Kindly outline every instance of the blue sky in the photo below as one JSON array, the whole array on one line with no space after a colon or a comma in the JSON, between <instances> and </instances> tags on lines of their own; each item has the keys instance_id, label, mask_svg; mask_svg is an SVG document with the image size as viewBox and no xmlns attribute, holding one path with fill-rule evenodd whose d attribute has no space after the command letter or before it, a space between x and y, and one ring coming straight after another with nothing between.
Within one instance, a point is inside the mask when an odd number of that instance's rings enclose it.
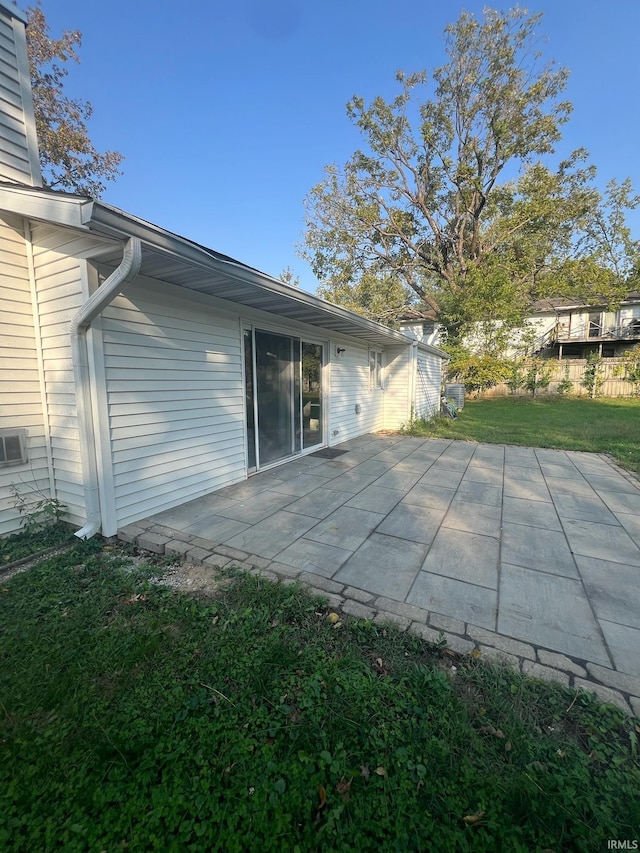
<instances>
[{"instance_id":1,"label":"blue sky","mask_svg":"<svg viewBox=\"0 0 640 853\"><path fill-rule=\"evenodd\" d=\"M89 131L98 149L116 149L125 155L124 174L106 190L104 201L276 276L288 265L299 275L304 289L314 291L317 283L308 265L295 253L304 229L304 197L322 178L324 164L345 162L359 145L359 136L346 117L345 104L352 95L392 97L396 92L395 71L431 70L444 62L443 29L465 9L480 15L485 2L449 0L261 0L196 0L183 4L161 0L41 0L53 37L70 28L82 31L81 65L71 67L65 90L69 95L90 100L95 108ZM629 176L640 192L639 122L639 61L640 3L636 0L541 0L529 10L545 13L540 30L544 54L572 71L566 95L574 104L574 114L565 129L560 154L584 145L598 168L600 184ZM640 238L640 213L629 219L635 237ZM488 3L504 10L513 4Z\"/></svg>"}]
</instances>

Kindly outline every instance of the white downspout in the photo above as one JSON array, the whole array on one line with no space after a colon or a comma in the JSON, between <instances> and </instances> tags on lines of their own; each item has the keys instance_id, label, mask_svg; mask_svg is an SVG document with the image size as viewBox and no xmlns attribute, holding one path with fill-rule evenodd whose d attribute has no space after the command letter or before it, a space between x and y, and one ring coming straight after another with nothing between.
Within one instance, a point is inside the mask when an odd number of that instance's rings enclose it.
<instances>
[{"instance_id":1,"label":"white downspout","mask_svg":"<svg viewBox=\"0 0 640 853\"><path fill-rule=\"evenodd\" d=\"M85 501L86 524L74 534L81 539L90 538L101 529L101 512L99 495L97 455L92 411L89 361L88 357L87 332L91 323L104 309L137 275L140 269L142 257L142 249L140 239L132 236L126 244L122 261L116 269L82 306L71 322L70 331L73 367L74 371Z\"/></svg>"}]
</instances>

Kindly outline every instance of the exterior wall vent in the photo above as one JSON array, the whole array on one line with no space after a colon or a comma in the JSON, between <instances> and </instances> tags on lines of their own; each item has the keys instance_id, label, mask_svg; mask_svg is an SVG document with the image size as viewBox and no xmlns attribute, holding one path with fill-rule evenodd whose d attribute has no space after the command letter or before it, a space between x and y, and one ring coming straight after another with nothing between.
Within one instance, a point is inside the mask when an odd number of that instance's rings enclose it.
<instances>
[{"instance_id":1,"label":"exterior wall vent","mask_svg":"<svg viewBox=\"0 0 640 853\"><path fill-rule=\"evenodd\" d=\"M27 434L25 429L0 429L0 467L5 467L27 463L27 457L26 442Z\"/></svg>"}]
</instances>

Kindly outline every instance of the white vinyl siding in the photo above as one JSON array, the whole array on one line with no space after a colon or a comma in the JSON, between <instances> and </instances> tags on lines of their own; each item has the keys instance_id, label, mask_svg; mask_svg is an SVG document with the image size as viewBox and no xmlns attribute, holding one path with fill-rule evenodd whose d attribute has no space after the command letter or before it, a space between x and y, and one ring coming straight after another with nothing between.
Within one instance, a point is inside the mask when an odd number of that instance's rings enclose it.
<instances>
[{"instance_id":1,"label":"white vinyl siding","mask_svg":"<svg viewBox=\"0 0 640 853\"><path fill-rule=\"evenodd\" d=\"M384 429L398 429L409 420L410 412L410 392L411 384L410 373L412 361L412 348L408 346L390 348L386 350L387 364L385 369L384 424Z\"/></svg>"},{"instance_id":2,"label":"white vinyl siding","mask_svg":"<svg viewBox=\"0 0 640 853\"><path fill-rule=\"evenodd\" d=\"M11 485L15 484L22 494L46 497L50 496L49 481L36 336L35 335L27 256L22 219L5 214L0 221L0 254L2 258L2 275L0 279L0 338L2 345L0 360L0 429L26 429L28 462L0 470L0 536L19 530L22 519L14 506Z\"/></svg>"},{"instance_id":3,"label":"white vinyl siding","mask_svg":"<svg viewBox=\"0 0 640 853\"><path fill-rule=\"evenodd\" d=\"M41 334L44 377L53 469L57 497L67 508L65 519L81 527L86 520L83 475L81 464L73 366L70 341L70 322L88 295L83 284L84 262L78 256L95 238L80 237L72 232L52 226L33 223L32 228L33 259L37 285L38 313Z\"/></svg>"},{"instance_id":4,"label":"white vinyl siding","mask_svg":"<svg viewBox=\"0 0 640 853\"><path fill-rule=\"evenodd\" d=\"M440 405L441 377L442 362L440 358L432 354L418 351L417 357L415 383L415 402L414 407L416 416L427 419L438 413Z\"/></svg>"},{"instance_id":5,"label":"white vinyl siding","mask_svg":"<svg viewBox=\"0 0 640 853\"><path fill-rule=\"evenodd\" d=\"M352 340L332 341L330 348L331 367L330 382L330 401L329 444L333 445L366 433L382 429L384 421L384 392L381 388L369 388L369 348ZM336 355L337 348L344 348L344 352ZM360 414L356 413L356 405L360 405Z\"/></svg>"},{"instance_id":6,"label":"white vinyl siding","mask_svg":"<svg viewBox=\"0 0 640 853\"><path fill-rule=\"evenodd\" d=\"M103 311L102 324L104 358L117 525L121 526L185 502L245 477L244 393L242 379L240 325L237 318L219 314L212 305L187 299L179 290L160 282L139 280Z\"/></svg>"},{"instance_id":7,"label":"white vinyl siding","mask_svg":"<svg viewBox=\"0 0 640 853\"><path fill-rule=\"evenodd\" d=\"M35 134L35 127L26 53L24 27L21 21L14 21L4 9L0 10L0 179L35 186L40 186L40 171Z\"/></svg>"}]
</instances>

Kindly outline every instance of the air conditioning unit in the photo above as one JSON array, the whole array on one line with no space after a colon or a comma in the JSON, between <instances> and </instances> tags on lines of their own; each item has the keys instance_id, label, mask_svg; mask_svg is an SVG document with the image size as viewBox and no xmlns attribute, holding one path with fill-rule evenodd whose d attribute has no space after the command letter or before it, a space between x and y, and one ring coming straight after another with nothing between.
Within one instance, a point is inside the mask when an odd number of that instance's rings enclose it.
<instances>
[{"instance_id":1,"label":"air conditioning unit","mask_svg":"<svg viewBox=\"0 0 640 853\"><path fill-rule=\"evenodd\" d=\"M464 408L464 402L465 388L464 384L447 384L445 387L445 397L452 400L455 404L457 409L460 410Z\"/></svg>"}]
</instances>

